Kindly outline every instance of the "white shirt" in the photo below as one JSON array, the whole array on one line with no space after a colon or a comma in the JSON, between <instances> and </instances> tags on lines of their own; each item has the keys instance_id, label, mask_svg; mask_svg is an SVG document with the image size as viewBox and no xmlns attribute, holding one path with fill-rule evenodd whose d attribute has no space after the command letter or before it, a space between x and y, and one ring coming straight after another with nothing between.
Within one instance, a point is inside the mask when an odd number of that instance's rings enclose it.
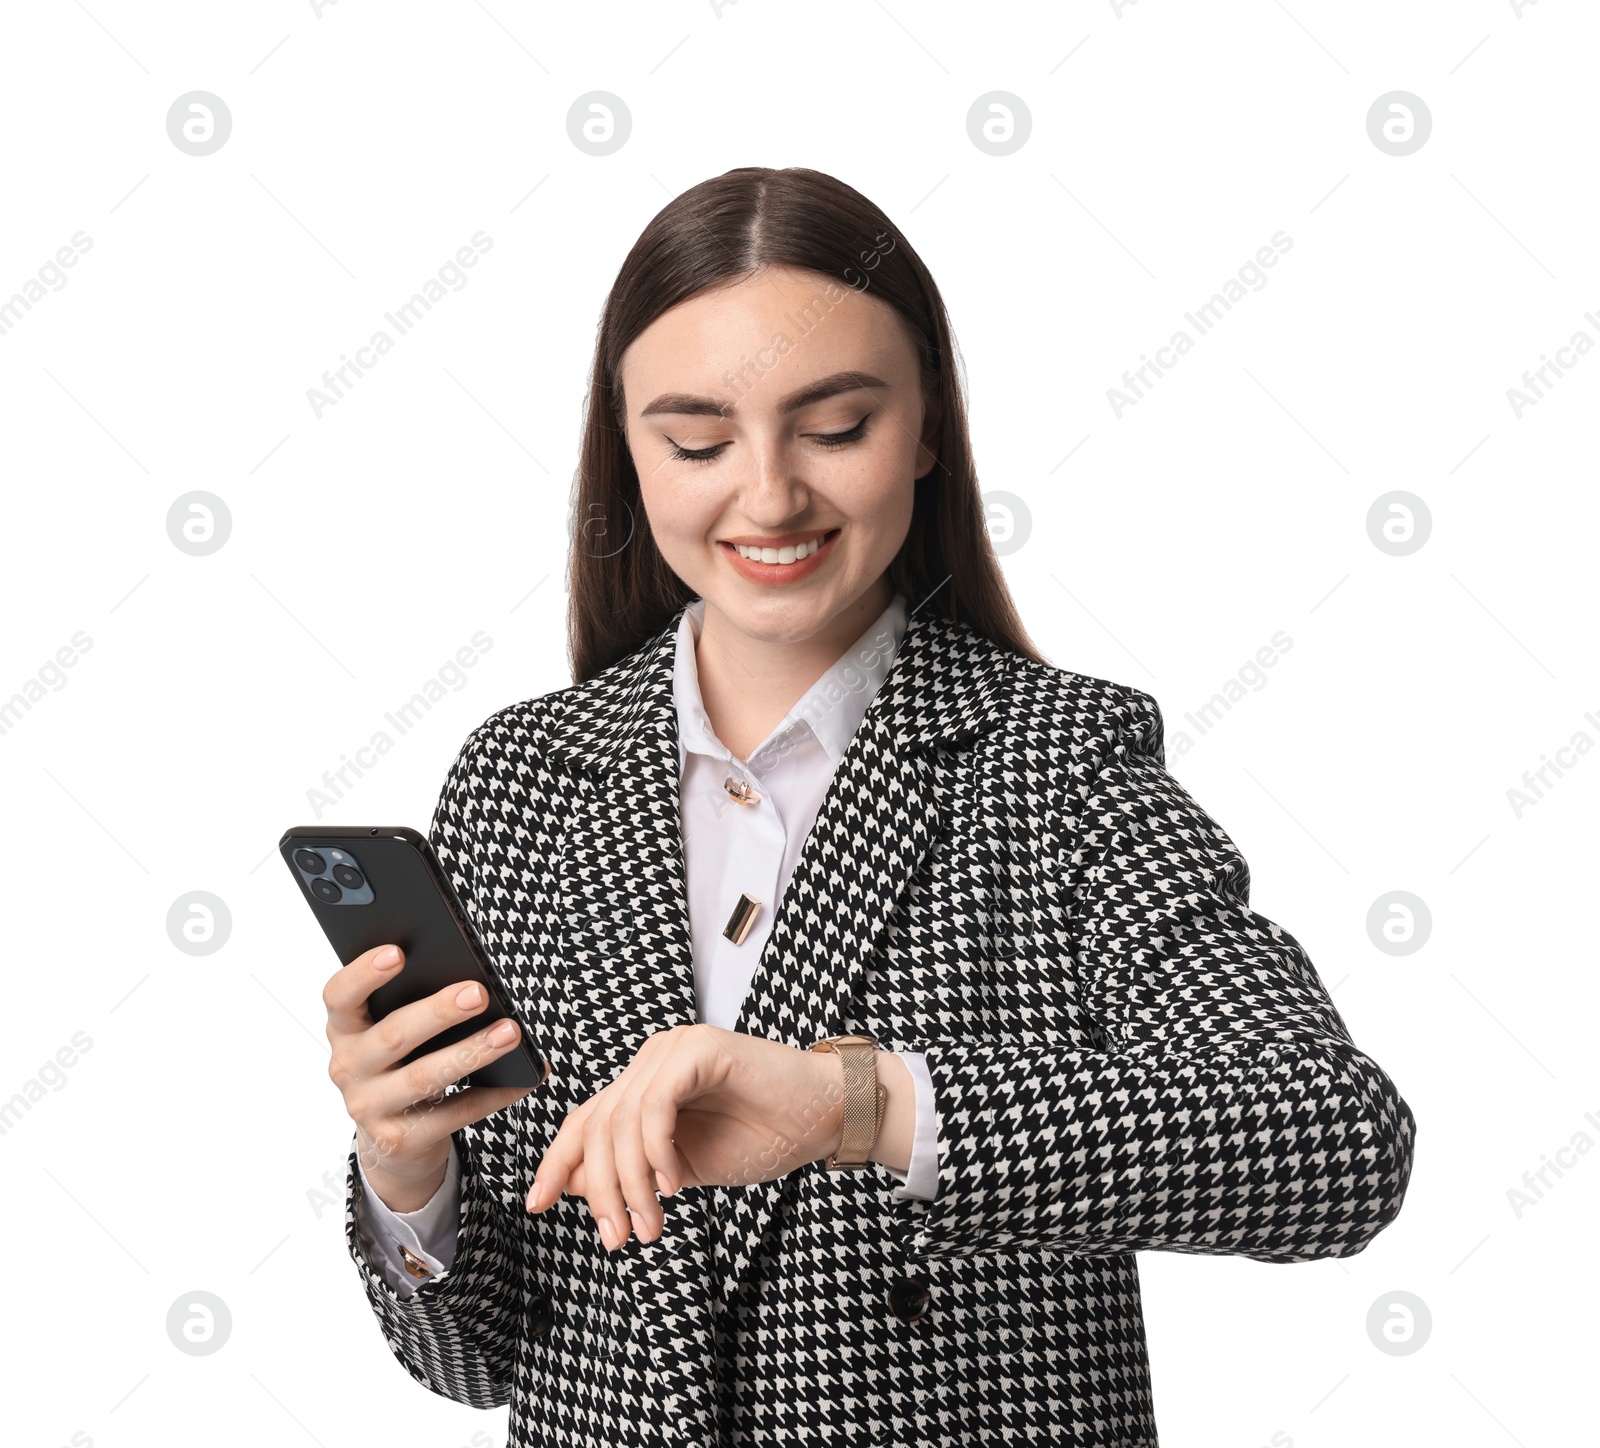
<instances>
[{"instance_id":1,"label":"white shirt","mask_svg":"<svg viewBox=\"0 0 1600 1448\"><path fill-rule=\"evenodd\" d=\"M899 594L853 646L811 687L745 762L738 760L716 736L702 704L695 653L706 606L702 598L689 604L680 623L674 669L674 702L678 719L681 821L698 1020L732 1030L802 849L836 768L897 653L906 628L906 599ZM444 1182L429 1202L414 1212L394 1213L373 1192L362 1173L356 1223L367 1257L402 1298L410 1296L418 1283L404 1268L397 1244L402 1243L438 1275L452 1266L459 1227L459 1155L453 1143ZM915 1106L914 1144L905 1177L886 1167L899 1182L894 1197L933 1200L937 1191L937 1113L929 1074L922 1053L899 1052L912 1077ZM721 933L741 890L762 903L744 942L736 945ZM723 781L748 780L760 801L742 805L729 797Z\"/></svg>"}]
</instances>

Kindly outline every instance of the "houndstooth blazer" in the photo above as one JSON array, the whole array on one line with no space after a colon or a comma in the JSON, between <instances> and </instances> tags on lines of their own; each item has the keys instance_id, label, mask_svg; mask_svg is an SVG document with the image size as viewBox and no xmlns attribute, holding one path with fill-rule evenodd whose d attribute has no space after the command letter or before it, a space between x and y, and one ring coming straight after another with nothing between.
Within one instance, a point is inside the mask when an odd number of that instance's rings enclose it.
<instances>
[{"instance_id":1,"label":"houndstooth blazer","mask_svg":"<svg viewBox=\"0 0 1600 1448\"><path fill-rule=\"evenodd\" d=\"M1153 697L1132 687L1032 662L927 609L912 613L900 650L836 772L782 903L735 1028L802 1048L824 1035L864 1030L888 1049L924 1052L936 1094L940 1136L937 1200L898 1199L886 1168L828 1172L820 1160L768 1184L687 1188L663 1199L663 1235L607 1253L583 1198L566 1196L536 1217L523 1210L534 1171L565 1115L615 1078L650 1034L696 1019L680 834L672 673L677 622L592 680L499 710L470 734L449 772L429 832L476 928L553 1068L545 1085L461 1132L461 1230L453 1266L402 1300L367 1260L356 1235L356 1155L348 1163L346 1237L387 1344L410 1375L434 1392L479 1409L510 1403L510 1444L597 1448L663 1445L1157 1444L1135 1252L1234 1254L1277 1264L1358 1253L1398 1214L1411 1173L1414 1119L1386 1073L1355 1045L1300 942L1249 906L1249 868L1231 840L1164 767L1163 718Z\"/></svg>"}]
</instances>

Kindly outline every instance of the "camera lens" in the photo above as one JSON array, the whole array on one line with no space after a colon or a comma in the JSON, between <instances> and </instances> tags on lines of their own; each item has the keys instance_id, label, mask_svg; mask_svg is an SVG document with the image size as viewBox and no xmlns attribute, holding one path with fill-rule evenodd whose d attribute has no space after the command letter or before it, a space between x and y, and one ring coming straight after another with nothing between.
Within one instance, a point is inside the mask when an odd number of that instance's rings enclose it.
<instances>
[{"instance_id":1,"label":"camera lens","mask_svg":"<svg viewBox=\"0 0 1600 1448\"><path fill-rule=\"evenodd\" d=\"M332 873L335 880L347 889L356 890L361 888L365 882L360 871L352 865L340 863L334 866Z\"/></svg>"},{"instance_id":2,"label":"camera lens","mask_svg":"<svg viewBox=\"0 0 1600 1448\"><path fill-rule=\"evenodd\" d=\"M302 870L312 874L322 874L326 868L324 858L315 851L303 848L295 852L295 860Z\"/></svg>"},{"instance_id":3,"label":"camera lens","mask_svg":"<svg viewBox=\"0 0 1600 1448\"><path fill-rule=\"evenodd\" d=\"M332 903L337 902L341 897L343 893L338 885L331 880L324 878L316 878L309 883L312 893L325 902Z\"/></svg>"}]
</instances>

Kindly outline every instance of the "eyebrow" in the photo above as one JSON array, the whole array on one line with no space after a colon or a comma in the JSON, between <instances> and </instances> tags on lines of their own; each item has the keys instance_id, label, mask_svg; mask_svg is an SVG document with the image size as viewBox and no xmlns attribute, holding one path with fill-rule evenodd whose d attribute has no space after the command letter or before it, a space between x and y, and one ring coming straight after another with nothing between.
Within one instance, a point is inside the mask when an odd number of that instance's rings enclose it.
<instances>
[{"instance_id":1,"label":"eyebrow","mask_svg":"<svg viewBox=\"0 0 1600 1448\"><path fill-rule=\"evenodd\" d=\"M818 380L784 396L778 403L778 413L787 414L839 394L864 389L886 389L889 385L876 375L856 370L845 370ZM657 397L641 410L640 417L654 414L701 415L720 417L735 417L738 409L734 403L686 393L666 393Z\"/></svg>"}]
</instances>

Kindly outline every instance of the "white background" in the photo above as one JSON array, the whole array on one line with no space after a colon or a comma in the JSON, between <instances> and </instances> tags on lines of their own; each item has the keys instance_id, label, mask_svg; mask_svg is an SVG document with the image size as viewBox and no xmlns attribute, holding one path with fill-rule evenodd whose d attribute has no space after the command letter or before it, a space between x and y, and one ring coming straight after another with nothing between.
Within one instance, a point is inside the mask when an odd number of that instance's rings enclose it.
<instances>
[{"instance_id":1,"label":"white background","mask_svg":"<svg viewBox=\"0 0 1600 1448\"><path fill-rule=\"evenodd\" d=\"M1052 662L1149 690L1167 715L1169 765L1251 862L1254 906L1305 944L1358 1043L1388 1071L1418 1118L1416 1169L1401 1217L1357 1258L1287 1266L1159 1253L1140 1257L1158 1420L1164 1445L1562 1445L1590 1432L1600 1164L1600 1100L1595 1058L1594 817L1600 762L1587 747L1520 813L1507 792L1600 720L1593 642L1596 354L1587 354L1518 418L1506 392L1581 329L1600 342L1594 199L1596 15L1575 0L1452 3L1002 4L509 4L82 4L8 11L0 299L22 290L80 230L93 244L0 339L6 485L0 701L23 688L80 629L92 646L0 736L10 954L0 1098L23 1092L79 1031L92 1043L0 1136L11 1349L7 1438L39 1444L499 1443L506 1424L418 1388L384 1347L344 1248L339 1195L351 1126L328 1076L320 989L336 963L274 853L283 829L318 818L308 793L480 629L494 647L323 819L426 825L446 769L469 730L503 705L563 686L567 507L594 331L606 291L638 231L671 196L734 165L808 165L877 200L937 278L961 344L981 485L1025 500L1032 532L1003 562L1027 626ZM480 229L494 240L469 277L319 420L306 393ZM1246 298L1119 419L1106 393L1281 229L1294 245ZM568 107L591 89L620 96L634 121L628 144L598 159L568 140ZM216 153L190 157L167 138L168 107L196 88L225 100L234 129ZM193 558L168 541L168 508L193 489L222 497L233 522L224 548ZM1368 107L1392 89L1421 96L1433 116L1427 144L1396 158L1368 139ZM1033 120L1027 145L994 158L968 140L968 107L996 89L1019 97ZM220 896L232 916L224 947L193 957L168 940L167 912L193 890ZM232 1338L210 1357L173 1348L167 1311L197 1289L227 1303ZM1428 1304L1432 1336L1406 1357L1373 1346L1368 1308L1402 1289ZM1373 946L1368 909L1396 889L1427 903L1432 933L1406 957ZM1405 557L1374 546L1368 510L1396 489L1425 501L1432 531ZM1203 736L1185 723L1281 629L1293 647ZM1519 1214L1507 1193L1544 1166L1547 1180Z\"/></svg>"}]
</instances>

